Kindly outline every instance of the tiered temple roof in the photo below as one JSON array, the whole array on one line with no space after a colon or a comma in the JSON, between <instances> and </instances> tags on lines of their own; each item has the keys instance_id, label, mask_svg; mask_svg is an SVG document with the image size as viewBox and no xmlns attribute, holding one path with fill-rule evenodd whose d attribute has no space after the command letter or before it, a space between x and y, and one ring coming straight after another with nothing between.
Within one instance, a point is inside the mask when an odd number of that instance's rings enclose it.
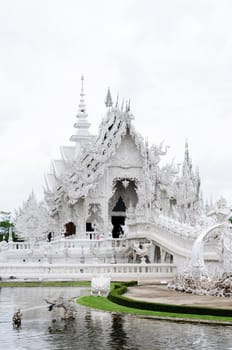
<instances>
[{"instance_id":1,"label":"tiered temple roof","mask_svg":"<svg viewBox=\"0 0 232 350\"><path fill-rule=\"evenodd\" d=\"M119 109L118 98L114 106L110 91L108 90L105 103L107 110L106 115L100 124L98 136L91 135L89 131L90 124L88 120L84 98L83 76L82 81L79 109L77 116L77 121L74 125L77 133L70 138L74 146L61 146L61 159L52 161L51 171L46 177L45 199L50 209L52 215L59 213L64 202L71 206L88 197L90 191L95 189L100 178L104 177L104 170L116 153L126 135L130 137L134 143L141 157L142 161L141 165L144 171L144 181L147 181L149 187L149 200L154 208L161 210L163 214L175 216L182 221L193 220L194 212L199 206L199 196L200 182L199 173L192 170L192 163L189 154L187 141L185 147L185 156L181 173L179 167L173 163L160 167L160 157L165 155L168 147L164 148L163 143L149 147L142 137L135 129L132 123L134 118L130 110L130 103L128 102ZM183 215L180 215L181 210Z\"/></svg>"}]
</instances>

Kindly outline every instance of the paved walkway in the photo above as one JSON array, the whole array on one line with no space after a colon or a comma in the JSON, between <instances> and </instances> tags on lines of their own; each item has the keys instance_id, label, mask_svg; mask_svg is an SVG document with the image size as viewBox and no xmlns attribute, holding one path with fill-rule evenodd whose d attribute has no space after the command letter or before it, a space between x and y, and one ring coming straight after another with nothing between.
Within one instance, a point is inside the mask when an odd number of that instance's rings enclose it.
<instances>
[{"instance_id":1,"label":"paved walkway","mask_svg":"<svg viewBox=\"0 0 232 350\"><path fill-rule=\"evenodd\" d=\"M231 309L232 311L232 298L228 298L208 296L202 296L173 291L169 290L166 285L142 285L140 286L128 287L128 290L125 296L132 299L141 300L151 302L162 303L169 304L202 306L209 307Z\"/></svg>"}]
</instances>

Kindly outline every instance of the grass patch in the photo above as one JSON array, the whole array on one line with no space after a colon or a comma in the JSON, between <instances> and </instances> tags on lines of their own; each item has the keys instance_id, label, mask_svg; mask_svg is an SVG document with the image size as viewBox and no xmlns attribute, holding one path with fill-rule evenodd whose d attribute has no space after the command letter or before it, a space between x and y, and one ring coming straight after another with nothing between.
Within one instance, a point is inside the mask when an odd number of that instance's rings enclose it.
<instances>
[{"instance_id":1,"label":"grass patch","mask_svg":"<svg viewBox=\"0 0 232 350\"><path fill-rule=\"evenodd\" d=\"M7 282L0 282L0 288L3 287L73 287L90 286L90 282L86 281L32 281L28 281L19 282L15 281L9 282L11 281Z\"/></svg>"},{"instance_id":2,"label":"grass patch","mask_svg":"<svg viewBox=\"0 0 232 350\"><path fill-rule=\"evenodd\" d=\"M77 303L84 306L89 307L100 310L121 313L132 314L146 316L162 317L173 318L179 318L195 320L200 320L220 322L232 322L232 317L215 316L207 315L187 314L175 313L163 312L147 310L138 309L128 307L114 303L105 297L97 296L85 296L77 299Z\"/></svg>"}]
</instances>

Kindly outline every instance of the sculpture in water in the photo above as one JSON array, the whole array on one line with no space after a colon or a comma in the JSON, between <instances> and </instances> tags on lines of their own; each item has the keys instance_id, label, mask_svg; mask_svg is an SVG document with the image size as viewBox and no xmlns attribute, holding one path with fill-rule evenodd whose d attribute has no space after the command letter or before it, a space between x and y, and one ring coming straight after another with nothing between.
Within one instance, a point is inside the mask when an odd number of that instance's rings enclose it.
<instances>
[{"instance_id":1,"label":"sculpture in water","mask_svg":"<svg viewBox=\"0 0 232 350\"><path fill-rule=\"evenodd\" d=\"M75 318L76 309L74 300L72 299L66 299L62 296L60 296L60 297L54 300L49 300L45 299L46 303L48 303L49 304L48 309L48 311L57 311L58 309L63 310L63 313L61 317L62 320L74 320Z\"/></svg>"},{"instance_id":2,"label":"sculpture in water","mask_svg":"<svg viewBox=\"0 0 232 350\"><path fill-rule=\"evenodd\" d=\"M21 327L22 317L22 313L20 309L18 309L14 314L12 318L12 323L14 328L18 328Z\"/></svg>"}]
</instances>

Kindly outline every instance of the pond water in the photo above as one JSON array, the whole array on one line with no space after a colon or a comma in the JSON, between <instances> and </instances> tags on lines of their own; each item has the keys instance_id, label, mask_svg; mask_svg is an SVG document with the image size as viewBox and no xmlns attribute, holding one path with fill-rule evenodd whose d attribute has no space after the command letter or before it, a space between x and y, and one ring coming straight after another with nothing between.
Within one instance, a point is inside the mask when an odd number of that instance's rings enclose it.
<instances>
[{"instance_id":1,"label":"pond water","mask_svg":"<svg viewBox=\"0 0 232 350\"><path fill-rule=\"evenodd\" d=\"M108 350L112 349L119 350L150 350L155 349L160 350L164 349L185 350L197 349L210 350L215 349L232 350L232 327L226 326L213 326L183 323L183 324L165 321L159 321L137 317L133 315L117 315L90 309L77 305L77 313L75 321L61 321L55 311L49 312L44 298L53 299L63 295L66 299L90 293L87 288L75 288L39 287L35 288L0 288L0 349L13 350L48 350L75 350ZM20 329L12 329L12 316L19 306L23 311L22 325ZM54 322L55 317L58 321Z\"/></svg>"}]
</instances>

